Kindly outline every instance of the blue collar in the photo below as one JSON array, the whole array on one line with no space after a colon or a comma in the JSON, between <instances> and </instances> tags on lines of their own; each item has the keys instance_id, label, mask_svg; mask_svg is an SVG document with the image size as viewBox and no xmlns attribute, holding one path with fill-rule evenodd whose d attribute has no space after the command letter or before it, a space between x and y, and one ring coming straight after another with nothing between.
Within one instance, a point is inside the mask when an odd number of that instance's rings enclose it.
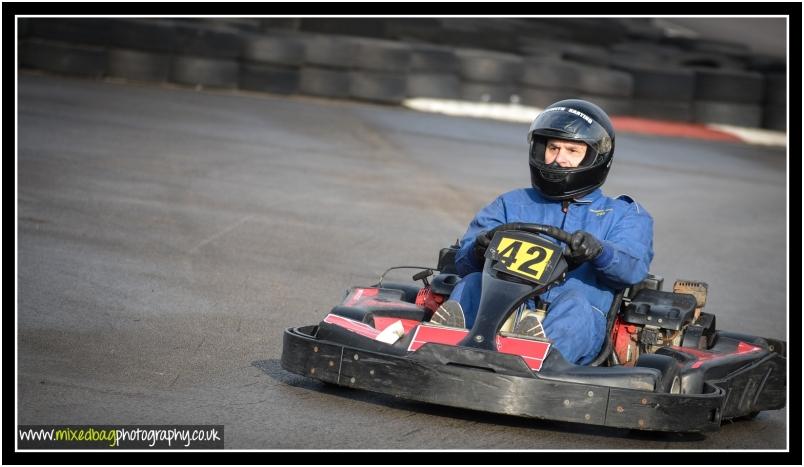
<instances>
[{"instance_id":1,"label":"blue collar","mask_svg":"<svg viewBox=\"0 0 804 467\"><path fill-rule=\"evenodd\" d=\"M581 198L571 200L575 203L586 204L590 204L598 199L603 196L602 191L599 187Z\"/></svg>"}]
</instances>

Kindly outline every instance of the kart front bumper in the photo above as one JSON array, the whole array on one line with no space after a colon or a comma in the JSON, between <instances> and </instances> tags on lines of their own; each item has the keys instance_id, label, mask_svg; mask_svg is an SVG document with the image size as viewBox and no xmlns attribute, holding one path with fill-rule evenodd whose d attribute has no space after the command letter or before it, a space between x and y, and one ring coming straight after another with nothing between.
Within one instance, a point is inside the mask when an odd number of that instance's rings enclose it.
<instances>
[{"instance_id":1,"label":"kart front bumper","mask_svg":"<svg viewBox=\"0 0 804 467\"><path fill-rule=\"evenodd\" d=\"M759 410L779 407L764 407L762 400L763 391L779 391L756 383L775 371L785 371L784 358L777 354L770 354L712 384L707 383L703 394L671 394L544 379L530 370L520 356L428 343L416 352L405 356L383 354L315 338L315 326L288 328L284 334L281 364L288 371L333 384L376 392L416 401L502 414L630 429L676 432L703 432L720 430L721 420L747 415Z\"/></svg>"}]
</instances>

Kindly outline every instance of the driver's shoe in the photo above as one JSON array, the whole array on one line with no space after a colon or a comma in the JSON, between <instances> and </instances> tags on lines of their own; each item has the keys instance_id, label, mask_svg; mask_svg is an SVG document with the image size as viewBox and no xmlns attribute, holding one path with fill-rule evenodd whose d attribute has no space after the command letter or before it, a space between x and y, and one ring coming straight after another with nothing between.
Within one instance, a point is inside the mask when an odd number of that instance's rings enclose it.
<instances>
[{"instance_id":1,"label":"driver's shoe","mask_svg":"<svg viewBox=\"0 0 804 467\"><path fill-rule=\"evenodd\" d=\"M513 333L519 335L540 338L546 338L546 336L541 321L535 312L527 310L522 318L518 322L514 328Z\"/></svg>"},{"instance_id":2,"label":"driver's shoe","mask_svg":"<svg viewBox=\"0 0 804 467\"><path fill-rule=\"evenodd\" d=\"M461 328L465 328L465 315L459 302L455 300L447 300L434 312L430 320L431 323L449 327Z\"/></svg>"}]
</instances>

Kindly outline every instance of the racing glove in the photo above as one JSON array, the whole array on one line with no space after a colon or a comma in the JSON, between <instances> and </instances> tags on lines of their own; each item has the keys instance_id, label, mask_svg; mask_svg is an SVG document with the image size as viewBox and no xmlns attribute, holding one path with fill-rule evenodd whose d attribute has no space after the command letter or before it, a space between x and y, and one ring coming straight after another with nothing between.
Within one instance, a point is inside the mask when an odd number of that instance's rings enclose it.
<instances>
[{"instance_id":1,"label":"racing glove","mask_svg":"<svg viewBox=\"0 0 804 467\"><path fill-rule=\"evenodd\" d=\"M496 230L492 230L490 231L483 231L478 234L475 239L475 243L472 251L476 263L483 264L485 260L485 253Z\"/></svg>"},{"instance_id":2,"label":"racing glove","mask_svg":"<svg viewBox=\"0 0 804 467\"><path fill-rule=\"evenodd\" d=\"M593 260L599 256L603 250L603 246L599 240L594 236L586 231L578 230L572 234L568 245L569 253L567 258L569 263L576 266L584 262Z\"/></svg>"}]
</instances>

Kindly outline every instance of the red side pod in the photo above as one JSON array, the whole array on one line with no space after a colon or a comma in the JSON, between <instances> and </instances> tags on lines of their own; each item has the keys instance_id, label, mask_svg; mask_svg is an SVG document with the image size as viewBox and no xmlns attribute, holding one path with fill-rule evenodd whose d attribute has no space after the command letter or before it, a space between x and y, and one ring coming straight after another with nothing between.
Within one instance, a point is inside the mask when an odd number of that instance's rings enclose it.
<instances>
[{"instance_id":1,"label":"red side pod","mask_svg":"<svg viewBox=\"0 0 804 467\"><path fill-rule=\"evenodd\" d=\"M501 353L521 356L532 370L539 371L551 345L549 342L512 337L497 336L497 349ZM421 324L416 330L407 351L415 351L427 343L435 343L447 345L456 345L469 333L468 329L453 328Z\"/></svg>"},{"instance_id":2,"label":"red side pod","mask_svg":"<svg viewBox=\"0 0 804 467\"><path fill-rule=\"evenodd\" d=\"M435 343L447 345L456 345L469 333L469 329L454 328L439 326L420 324L416 330L407 351L416 351L423 345L427 343Z\"/></svg>"},{"instance_id":3,"label":"red side pod","mask_svg":"<svg viewBox=\"0 0 804 467\"><path fill-rule=\"evenodd\" d=\"M702 350L686 347L672 347L672 348L693 356L698 360L692 364L691 368L698 368L705 362L734 355L739 355L762 350L761 347L746 343L741 341L734 352L718 353Z\"/></svg>"},{"instance_id":4,"label":"red side pod","mask_svg":"<svg viewBox=\"0 0 804 467\"><path fill-rule=\"evenodd\" d=\"M541 369L542 364L548 353L551 345L549 342L512 337L497 336L497 349L502 353L517 355L521 356L532 370L537 371Z\"/></svg>"},{"instance_id":5,"label":"red side pod","mask_svg":"<svg viewBox=\"0 0 804 467\"><path fill-rule=\"evenodd\" d=\"M328 314L323 321L327 323L335 325L369 338L374 339L379 335L381 331L367 324L341 316L332 314Z\"/></svg>"}]
</instances>

